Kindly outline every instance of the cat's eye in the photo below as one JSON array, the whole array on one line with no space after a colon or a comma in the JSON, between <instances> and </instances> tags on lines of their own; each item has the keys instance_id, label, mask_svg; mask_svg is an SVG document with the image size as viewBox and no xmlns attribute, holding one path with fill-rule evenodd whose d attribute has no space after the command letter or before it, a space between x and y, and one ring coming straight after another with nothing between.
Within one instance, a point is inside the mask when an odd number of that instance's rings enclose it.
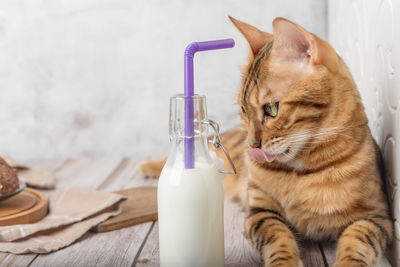
<instances>
[{"instance_id":1,"label":"cat's eye","mask_svg":"<svg viewBox=\"0 0 400 267\"><path fill-rule=\"evenodd\" d=\"M265 113L266 116L273 117L273 118L277 116L278 114L278 110L279 106L277 101L276 103L271 103L264 105L264 109Z\"/></svg>"},{"instance_id":2,"label":"cat's eye","mask_svg":"<svg viewBox=\"0 0 400 267\"><path fill-rule=\"evenodd\" d=\"M241 110L244 116L247 116L247 114L243 106L241 106Z\"/></svg>"}]
</instances>

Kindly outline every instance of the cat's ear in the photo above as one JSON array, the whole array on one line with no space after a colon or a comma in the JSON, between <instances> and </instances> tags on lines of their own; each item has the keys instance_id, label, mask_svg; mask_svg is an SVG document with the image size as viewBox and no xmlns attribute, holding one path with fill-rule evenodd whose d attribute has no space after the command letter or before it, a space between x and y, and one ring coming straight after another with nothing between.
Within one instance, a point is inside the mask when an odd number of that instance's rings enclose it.
<instances>
[{"instance_id":1,"label":"cat's ear","mask_svg":"<svg viewBox=\"0 0 400 267\"><path fill-rule=\"evenodd\" d=\"M337 66L337 58L336 53L332 47L328 43L309 32L300 26L284 18L276 18L273 22L274 43L272 51L273 55L291 61L302 60L306 60L315 65L323 64L331 70L335 70Z\"/></svg>"},{"instance_id":2,"label":"cat's ear","mask_svg":"<svg viewBox=\"0 0 400 267\"><path fill-rule=\"evenodd\" d=\"M256 55L263 46L273 40L273 35L262 31L248 24L233 18L234 17L228 16L234 25L243 35L247 40L249 44L252 51L252 56Z\"/></svg>"}]
</instances>

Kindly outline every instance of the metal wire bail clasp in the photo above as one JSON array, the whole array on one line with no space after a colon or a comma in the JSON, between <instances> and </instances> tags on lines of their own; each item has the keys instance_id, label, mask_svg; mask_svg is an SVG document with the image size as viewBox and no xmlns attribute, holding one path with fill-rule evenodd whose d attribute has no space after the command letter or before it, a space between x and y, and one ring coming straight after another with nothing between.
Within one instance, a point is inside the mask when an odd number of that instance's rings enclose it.
<instances>
[{"instance_id":1,"label":"metal wire bail clasp","mask_svg":"<svg viewBox=\"0 0 400 267\"><path fill-rule=\"evenodd\" d=\"M231 158L226 150L223 145L222 145L219 131L220 127L219 126L215 121L211 120L203 120L202 123L208 126L210 126L213 130L213 134L212 138L207 141L212 144L216 149L221 148L224 153L233 171L221 170L219 168L219 172L226 174L237 174L237 171Z\"/></svg>"}]
</instances>

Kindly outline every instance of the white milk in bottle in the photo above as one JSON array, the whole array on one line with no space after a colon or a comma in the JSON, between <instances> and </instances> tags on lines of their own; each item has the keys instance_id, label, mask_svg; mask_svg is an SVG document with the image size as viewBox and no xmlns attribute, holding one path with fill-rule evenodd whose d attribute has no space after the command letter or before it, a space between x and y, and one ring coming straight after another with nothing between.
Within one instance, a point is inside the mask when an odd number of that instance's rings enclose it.
<instances>
[{"instance_id":1,"label":"white milk in bottle","mask_svg":"<svg viewBox=\"0 0 400 267\"><path fill-rule=\"evenodd\" d=\"M172 148L165 166L161 174L158 186L158 216L160 248L160 267L188 267L205 266L209 267L224 266L224 251L223 198L222 179L224 175L219 171L210 155L207 142L207 119L205 97L197 95L193 96L195 120L194 127L195 131L194 142L194 168L185 169L184 162L184 142L185 138L183 128L184 98L181 94L171 98L170 107L170 135L172 143Z\"/></svg>"}]
</instances>

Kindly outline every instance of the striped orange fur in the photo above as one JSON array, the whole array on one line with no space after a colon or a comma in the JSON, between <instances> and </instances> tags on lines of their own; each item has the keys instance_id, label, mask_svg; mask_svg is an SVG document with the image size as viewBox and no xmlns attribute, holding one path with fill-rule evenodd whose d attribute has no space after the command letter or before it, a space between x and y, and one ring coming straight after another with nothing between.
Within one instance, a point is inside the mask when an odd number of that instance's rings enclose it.
<instances>
[{"instance_id":1,"label":"striped orange fur","mask_svg":"<svg viewBox=\"0 0 400 267\"><path fill-rule=\"evenodd\" d=\"M245 233L256 249L260 251L266 266L302 266L295 234L312 240L339 239L334 266L371 266L378 261L392 240L393 228L383 187L382 176L379 169L380 153L368 127L368 122L361 99L351 74L345 64L328 43L297 25L283 18L276 18L273 23L273 36L245 23L231 18L233 23L248 41L251 49L248 65L244 68L242 84L237 97L243 124L223 134L222 140L239 170L239 174L227 176L224 181L224 189L227 197L237 200L246 207ZM274 161L261 162L255 160L245 152L250 147L260 149ZM266 113L266 105L276 104L278 111L275 117ZM145 163L142 170L144 174L155 172L144 169L151 166ZM158 161L158 170L165 161Z\"/></svg>"}]
</instances>

